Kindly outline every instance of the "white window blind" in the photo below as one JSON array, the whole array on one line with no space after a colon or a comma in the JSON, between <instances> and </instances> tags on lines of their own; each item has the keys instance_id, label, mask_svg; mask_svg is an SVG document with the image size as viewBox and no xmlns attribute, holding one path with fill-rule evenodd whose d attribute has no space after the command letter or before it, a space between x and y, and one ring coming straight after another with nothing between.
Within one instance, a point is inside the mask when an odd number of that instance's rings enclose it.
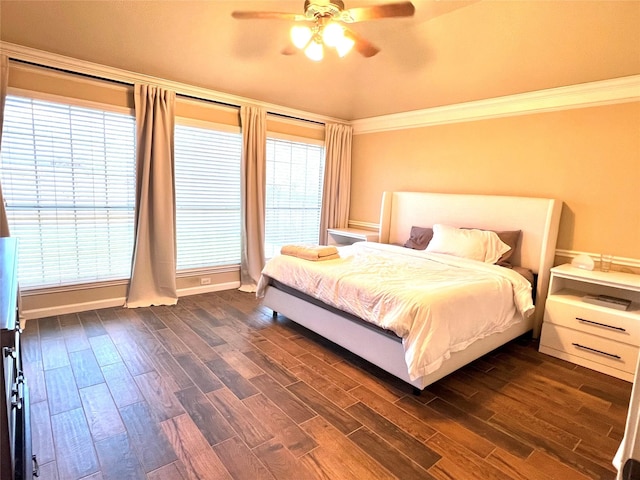
<instances>
[{"instance_id":1,"label":"white window blind","mask_svg":"<svg viewBox=\"0 0 640 480\"><path fill-rule=\"evenodd\" d=\"M22 288L61 285L115 279L130 278L135 194L135 119L130 115L8 95L6 102L0 161L1 182L12 237L19 238L19 280Z\"/></svg>"},{"instance_id":2,"label":"white window blind","mask_svg":"<svg viewBox=\"0 0 640 480\"><path fill-rule=\"evenodd\" d=\"M175 165L177 264L177 270L197 269L218 266L240 264L240 173L242 138L240 133L221 131L213 129L177 124L175 130Z\"/></svg>"},{"instance_id":3,"label":"white window blind","mask_svg":"<svg viewBox=\"0 0 640 480\"><path fill-rule=\"evenodd\" d=\"M324 172L324 149L322 145L272 138L267 138L266 178L265 255L269 259L279 253L282 246L291 243L318 243Z\"/></svg>"}]
</instances>

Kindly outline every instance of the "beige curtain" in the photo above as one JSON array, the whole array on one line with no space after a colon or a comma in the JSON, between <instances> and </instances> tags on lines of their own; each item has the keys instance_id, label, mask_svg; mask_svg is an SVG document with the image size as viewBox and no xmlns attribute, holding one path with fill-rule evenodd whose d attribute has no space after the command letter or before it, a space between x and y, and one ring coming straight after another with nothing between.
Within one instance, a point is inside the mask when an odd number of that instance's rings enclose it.
<instances>
[{"instance_id":1,"label":"beige curtain","mask_svg":"<svg viewBox=\"0 0 640 480\"><path fill-rule=\"evenodd\" d=\"M262 268L265 262L264 246L265 212L265 180L266 158L266 112L263 108L251 106L242 106L240 110L240 119L243 139L242 154L241 177L241 247L240 291L255 292Z\"/></svg>"},{"instance_id":2,"label":"beige curtain","mask_svg":"<svg viewBox=\"0 0 640 480\"><path fill-rule=\"evenodd\" d=\"M320 244L327 244L327 228L344 228L348 226L350 199L351 173L351 154L353 130L351 126L339 124L326 124L325 145L326 155L321 218L320 223Z\"/></svg>"},{"instance_id":3,"label":"beige curtain","mask_svg":"<svg viewBox=\"0 0 640 480\"><path fill-rule=\"evenodd\" d=\"M5 55L1 55L0 58L0 144L1 146L3 123L5 102L8 85L8 57ZM1 182L0 185L0 237L6 237L10 236L9 228L5 209L4 200L2 193Z\"/></svg>"},{"instance_id":4,"label":"beige curtain","mask_svg":"<svg viewBox=\"0 0 640 480\"><path fill-rule=\"evenodd\" d=\"M176 274L175 198L174 185L174 122L175 92L152 86L135 84L135 109L137 130L136 145L136 213L134 246L131 277L128 294L125 306L131 308L155 305L172 305L177 303Z\"/></svg>"}]
</instances>

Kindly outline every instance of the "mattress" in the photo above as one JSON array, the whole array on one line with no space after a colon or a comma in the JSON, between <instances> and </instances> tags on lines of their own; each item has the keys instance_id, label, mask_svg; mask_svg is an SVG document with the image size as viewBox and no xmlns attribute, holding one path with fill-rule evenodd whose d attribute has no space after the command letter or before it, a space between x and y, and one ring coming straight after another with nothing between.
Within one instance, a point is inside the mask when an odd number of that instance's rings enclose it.
<instances>
[{"instance_id":1,"label":"mattress","mask_svg":"<svg viewBox=\"0 0 640 480\"><path fill-rule=\"evenodd\" d=\"M327 304L394 333L402 339L409 376L413 380L433 372L454 352L462 350L475 341L491 334L503 331L532 313L531 285L522 276L510 269L447 255L414 250L392 245L369 242L359 242L354 245L339 247L339 258L325 261L310 261L281 254L268 261L263 270L257 293L259 297L263 295L271 278Z\"/></svg>"}]
</instances>

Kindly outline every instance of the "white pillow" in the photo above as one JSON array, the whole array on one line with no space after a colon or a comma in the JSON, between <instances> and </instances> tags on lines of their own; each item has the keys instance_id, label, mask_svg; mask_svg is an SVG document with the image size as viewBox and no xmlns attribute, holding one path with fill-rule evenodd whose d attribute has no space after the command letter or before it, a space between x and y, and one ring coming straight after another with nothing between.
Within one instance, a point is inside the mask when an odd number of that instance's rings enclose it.
<instances>
[{"instance_id":1,"label":"white pillow","mask_svg":"<svg viewBox=\"0 0 640 480\"><path fill-rule=\"evenodd\" d=\"M436 253L442 253L493 264L506 252L512 247L501 241L497 234L492 231L473 229L460 229L455 227L439 224L433 226L433 236L425 251Z\"/></svg>"}]
</instances>

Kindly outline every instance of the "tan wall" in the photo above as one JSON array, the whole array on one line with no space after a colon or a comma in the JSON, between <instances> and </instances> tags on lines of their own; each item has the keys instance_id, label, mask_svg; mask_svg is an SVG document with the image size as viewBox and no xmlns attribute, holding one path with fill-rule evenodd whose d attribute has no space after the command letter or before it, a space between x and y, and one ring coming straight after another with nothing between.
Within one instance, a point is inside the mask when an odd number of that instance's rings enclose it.
<instances>
[{"instance_id":1,"label":"tan wall","mask_svg":"<svg viewBox=\"0 0 640 480\"><path fill-rule=\"evenodd\" d=\"M350 220L378 223L381 193L386 190L428 191L462 193L478 193L558 198L564 202L557 248L589 252L608 252L616 256L640 259L640 103L630 103L403 130L355 135L353 145L352 190Z\"/></svg>"}]
</instances>

